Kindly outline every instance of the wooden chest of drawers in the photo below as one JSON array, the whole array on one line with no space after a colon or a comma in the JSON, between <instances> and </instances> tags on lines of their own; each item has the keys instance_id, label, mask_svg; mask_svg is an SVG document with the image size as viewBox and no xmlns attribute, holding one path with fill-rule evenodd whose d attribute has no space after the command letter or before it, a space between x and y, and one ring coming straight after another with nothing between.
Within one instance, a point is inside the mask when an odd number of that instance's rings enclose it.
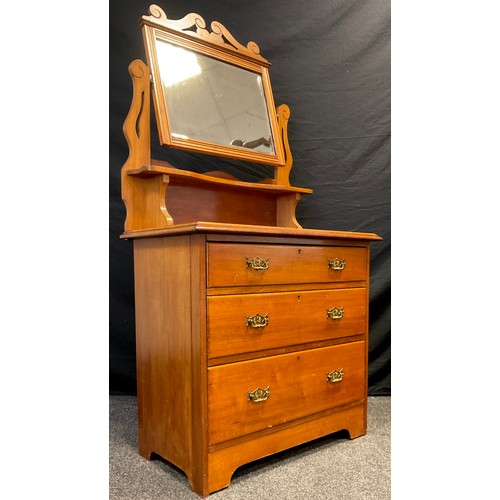
<instances>
[{"instance_id":1,"label":"wooden chest of drawers","mask_svg":"<svg viewBox=\"0 0 500 500\"><path fill-rule=\"evenodd\" d=\"M366 433L368 313L369 285L369 243L374 234L273 228L255 231L220 230L209 224L176 229L167 234L134 239L139 425L140 454L147 458L156 453L182 469L188 477L193 490L203 496L227 486L235 469L242 464L342 429L347 429L352 439Z\"/></svg>"}]
</instances>

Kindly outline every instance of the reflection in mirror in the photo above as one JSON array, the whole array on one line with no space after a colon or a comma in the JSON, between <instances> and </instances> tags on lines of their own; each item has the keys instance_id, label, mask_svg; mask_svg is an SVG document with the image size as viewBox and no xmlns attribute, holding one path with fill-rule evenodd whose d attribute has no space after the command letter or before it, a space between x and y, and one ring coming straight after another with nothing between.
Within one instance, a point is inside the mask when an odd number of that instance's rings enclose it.
<instances>
[{"instance_id":1,"label":"reflection in mirror","mask_svg":"<svg viewBox=\"0 0 500 500\"><path fill-rule=\"evenodd\" d=\"M235 148L250 149L259 152L274 155L275 153L262 79L260 74L178 46L156 37L156 51L160 75L168 110L170 132L173 137L198 140Z\"/></svg>"}]
</instances>

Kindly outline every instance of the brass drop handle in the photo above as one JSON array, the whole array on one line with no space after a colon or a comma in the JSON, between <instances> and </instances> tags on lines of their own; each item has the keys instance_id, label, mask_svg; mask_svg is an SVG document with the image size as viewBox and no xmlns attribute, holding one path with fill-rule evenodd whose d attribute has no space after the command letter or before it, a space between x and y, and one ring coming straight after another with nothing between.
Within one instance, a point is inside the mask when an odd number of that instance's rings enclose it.
<instances>
[{"instance_id":1,"label":"brass drop handle","mask_svg":"<svg viewBox=\"0 0 500 500\"><path fill-rule=\"evenodd\" d=\"M251 268L258 271L263 270L267 270L269 267L269 259L263 259L257 256L258 257L256 257L252 259L247 257L246 260L246 268Z\"/></svg>"},{"instance_id":2,"label":"brass drop handle","mask_svg":"<svg viewBox=\"0 0 500 500\"><path fill-rule=\"evenodd\" d=\"M252 391L248 391L248 401L255 403L259 403L267 400L270 396L270 387L269 385L266 389L258 388L256 390Z\"/></svg>"},{"instance_id":3,"label":"brass drop handle","mask_svg":"<svg viewBox=\"0 0 500 500\"><path fill-rule=\"evenodd\" d=\"M339 370L334 370L326 374L327 381L331 383L337 383L342 381L344 374L343 368Z\"/></svg>"},{"instance_id":4,"label":"brass drop handle","mask_svg":"<svg viewBox=\"0 0 500 500\"><path fill-rule=\"evenodd\" d=\"M328 269L332 269L336 271L345 269L345 259L340 259L336 257L332 260L328 259Z\"/></svg>"},{"instance_id":5,"label":"brass drop handle","mask_svg":"<svg viewBox=\"0 0 500 500\"><path fill-rule=\"evenodd\" d=\"M256 315L250 316L246 315L246 326L249 327L249 326L253 328L262 328L268 325L269 319L269 314L261 315L257 313Z\"/></svg>"},{"instance_id":6,"label":"brass drop handle","mask_svg":"<svg viewBox=\"0 0 500 500\"><path fill-rule=\"evenodd\" d=\"M327 318L331 318L333 320L341 319L343 317L344 313L344 309L343 307L337 308L338 307L334 307L330 309L325 310L327 311Z\"/></svg>"}]
</instances>

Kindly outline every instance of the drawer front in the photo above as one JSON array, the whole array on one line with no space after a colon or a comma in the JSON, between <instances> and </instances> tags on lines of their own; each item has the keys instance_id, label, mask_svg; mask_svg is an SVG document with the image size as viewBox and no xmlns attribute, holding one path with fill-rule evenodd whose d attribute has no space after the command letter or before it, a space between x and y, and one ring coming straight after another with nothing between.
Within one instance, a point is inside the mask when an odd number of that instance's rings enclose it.
<instances>
[{"instance_id":1,"label":"drawer front","mask_svg":"<svg viewBox=\"0 0 500 500\"><path fill-rule=\"evenodd\" d=\"M365 341L360 341L330 347L315 349L248 361L212 367L208 369L209 390L208 394L209 444L219 443L341 405L365 398ZM327 380L328 372L332 381Z\"/></svg>"},{"instance_id":2,"label":"drawer front","mask_svg":"<svg viewBox=\"0 0 500 500\"><path fill-rule=\"evenodd\" d=\"M290 292L282 293L246 294L239 295L213 296L208 298L208 349L210 358L246 353L292 345L362 334L366 333L366 288L361 288Z\"/></svg>"},{"instance_id":3,"label":"drawer front","mask_svg":"<svg viewBox=\"0 0 500 500\"><path fill-rule=\"evenodd\" d=\"M367 251L365 247L314 246L270 245L218 243L209 243L208 248L208 287L240 286L303 283L320 283L363 280L367 280Z\"/></svg>"}]
</instances>

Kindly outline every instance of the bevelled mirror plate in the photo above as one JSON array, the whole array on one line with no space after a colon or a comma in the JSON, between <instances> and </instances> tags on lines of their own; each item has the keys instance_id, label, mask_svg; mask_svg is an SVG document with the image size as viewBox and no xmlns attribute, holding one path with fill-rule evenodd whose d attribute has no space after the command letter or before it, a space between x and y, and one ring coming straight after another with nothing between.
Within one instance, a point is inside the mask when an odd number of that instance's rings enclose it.
<instances>
[{"instance_id":1,"label":"bevelled mirror plate","mask_svg":"<svg viewBox=\"0 0 500 500\"><path fill-rule=\"evenodd\" d=\"M257 45L250 41L247 47L241 46L220 23L212 23L213 33L204 29L204 21L196 14L191 14L178 21L168 19L160 8L158 14L141 18L148 62L151 71L153 87L153 98L156 112L160 144L175 148L258 163L279 166L284 164L283 144L278 132L278 126L267 66L268 62L259 55ZM197 27L196 31L187 28L191 24Z\"/></svg>"}]
</instances>

